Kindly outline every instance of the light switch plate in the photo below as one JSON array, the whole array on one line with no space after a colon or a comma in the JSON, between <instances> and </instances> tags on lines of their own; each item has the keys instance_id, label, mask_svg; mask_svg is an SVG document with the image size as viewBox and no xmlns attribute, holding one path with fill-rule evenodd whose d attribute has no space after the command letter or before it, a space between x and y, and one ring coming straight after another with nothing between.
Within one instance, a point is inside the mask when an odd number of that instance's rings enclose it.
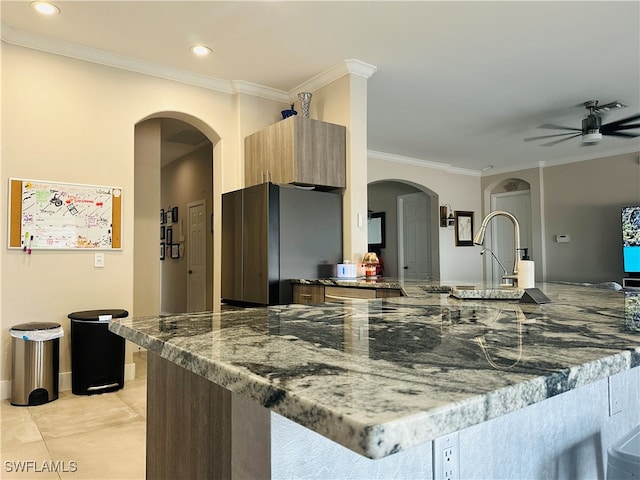
<instances>
[{"instance_id":1,"label":"light switch plate","mask_svg":"<svg viewBox=\"0 0 640 480\"><path fill-rule=\"evenodd\" d=\"M99 268L103 268L104 266L104 253L95 253L94 256L94 267Z\"/></svg>"}]
</instances>

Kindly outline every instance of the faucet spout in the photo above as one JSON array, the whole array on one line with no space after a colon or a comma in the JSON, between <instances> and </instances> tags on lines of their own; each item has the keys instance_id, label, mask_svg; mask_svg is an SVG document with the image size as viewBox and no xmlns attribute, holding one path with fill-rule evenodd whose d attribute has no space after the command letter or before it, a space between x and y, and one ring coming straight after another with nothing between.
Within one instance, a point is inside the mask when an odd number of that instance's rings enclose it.
<instances>
[{"instance_id":1,"label":"faucet spout","mask_svg":"<svg viewBox=\"0 0 640 480\"><path fill-rule=\"evenodd\" d=\"M486 215L482 222L480 227L473 240L473 243L477 245L483 245L487 226L492 219L497 216L503 216L509 219L513 223L514 233L514 265L512 275L504 276L507 278L517 278L520 244L520 227L518 221L514 215L505 211L496 210Z\"/></svg>"}]
</instances>

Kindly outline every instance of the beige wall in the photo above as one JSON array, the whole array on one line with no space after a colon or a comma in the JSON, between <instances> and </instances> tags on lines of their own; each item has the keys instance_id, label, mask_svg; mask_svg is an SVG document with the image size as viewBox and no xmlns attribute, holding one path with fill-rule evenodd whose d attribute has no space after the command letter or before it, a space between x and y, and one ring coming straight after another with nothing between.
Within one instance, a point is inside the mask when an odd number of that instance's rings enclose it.
<instances>
[{"instance_id":1,"label":"beige wall","mask_svg":"<svg viewBox=\"0 0 640 480\"><path fill-rule=\"evenodd\" d=\"M357 75L346 75L313 92L310 110L310 117L345 126L347 138L346 167L347 187L343 194L343 257L357 263L361 261L367 250L367 231L366 227L367 195L367 80ZM362 224L358 225L358 214L363 218ZM300 112L299 103L296 103L296 109Z\"/></svg>"},{"instance_id":2,"label":"beige wall","mask_svg":"<svg viewBox=\"0 0 640 480\"><path fill-rule=\"evenodd\" d=\"M62 339L60 371L69 382L60 384L62 389L70 387L70 347L68 312L101 308L125 308L134 316L159 313L158 211L160 207L159 124L149 120L168 117L186 121L202 131L213 143L214 278L220 278L220 241L222 193L242 187L244 182L243 141L245 136L280 119L280 112L289 104L245 94L230 95L203 88L2 43L2 132L0 173L6 186L9 177L116 186L123 188L123 249L105 253L105 268L93 268L93 251L35 251L30 257L17 250L0 249L0 309L2 364L1 368L2 396L6 397L11 370L10 326L29 321L55 321L64 325L66 336ZM355 120L365 122L356 128L357 147L351 147L350 156L366 164L366 80L346 76L314 92L311 117L351 127L354 106L364 109ZM0 196L0 237L6 240L7 211L6 196ZM356 203L366 214L366 191L365 187ZM220 284L214 281L213 302L220 299ZM361 239L363 252L366 248L366 231ZM125 361L131 365L130 347Z\"/></svg>"},{"instance_id":3,"label":"beige wall","mask_svg":"<svg viewBox=\"0 0 640 480\"><path fill-rule=\"evenodd\" d=\"M63 324L66 335L61 342L61 373L70 371L70 345L68 312L100 308L124 308L135 316L134 301L134 153L135 124L154 116L170 116L191 121L210 138L216 140L214 169L219 173L217 189L242 187L241 152L238 113L232 96L201 88L2 43L2 182L6 187L9 177L40 179L54 181L117 186L123 188L123 249L105 253L105 268L93 268L93 253L81 251L35 251L28 257L20 251L3 248L0 252L2 287L0 291L0 319L2 326L2 380L11 378L11 351L8 327L28 321L53 321ZM149 177L138 189L148 188L148 208L135 202L141 217L135 221L153 225L153 260L157 266L157 242L159 186ZM137 290L158 290L157 277L153 278L153 269L146 269L147 278L141 271ZM5 194L0 199L0 238L6 241L7 210ZM155 301L152 294L140 304L145 313ZM273 111L280 112L278 102L260 102L260 108L270 103ZM153 220L144 218L144 211L153 212ZM127 353L127 364L132 357Z\"/></svg>"},{"instance_id":4,"label":"beige wall","mask_svg":"<svg viewBox=\"0 0 640 480\"><path fill-rule=\"evenodd\" d=\"M452 173L440 169L418 166L411 164L385 160L369 157L368 162L368 183L384 180L393 180L407 183L423 190L425 189L438 195L437 200L440 205L450 204L454 210L474 211L474 225L476 229L481 219L480 184L480 177L476 176ZM465 282L482 281L483 277L482 260L480 253L480 247L455 247L454 230L446 228L439 228L440 279L444 281L461 281Z\"/></svg>"},{"instance_id":5,"label":"beige wall","mask_svg":"<svg viewBox=\"0 0 640 480\"><path fill-rule=\"evenodd\" d=\"M420 192L416 187L409 185L405 183L385 181L368 185L368 208L374 212L385 212L385 248L381 249L381 254L384 264L384 268L383 275L389 277L399 277L398 254L398 232L397 197L404 194ZM439 278L439 273L436 268L431 270L435 278ZM429 196L429 203L432 203Z\"/></svg>"},{"instance_id":6,"label":"beige wall","mask_svg":"<svg viewBox=\"0 0 640 480\"><path fill-rule=\"evenodd\" d=\"M165 260L160 262L161 267L161 311L168 313L179 313L188 311L187 287L188 279L188 258L186 250L189 221L187 204L201 200L205 201L207 227L205 231L206 241L206 265L213 265L213 236L209 227L212 210L213 149L210 143L170 163L162 168L161 179L161 204L166 210L169 206L178 208L178 223L168 222L165 227L172 227L173 242L179 244L179 259L171 259L170 250L166 249ZM213 272L211 268L206 269L206 310L213 310ZM185 239L180 241L180 231L181 227ZM156 243L161 242L157 237Z\"/></svg>"},{"instance_id":7,"label":"beige wall","mask_svg":"<svg viewBox=\"0 0 640 480\"><path fill-rule=\"evenodd\" d=\"M620 206L640 204L640 175L639 152L587 161L524 170L482 177L484 211L489 212L491 191L504 180L514 178L525 180L531 185L533 250L537 279L594 283L609 281L621 282L623 277ZM557 234L567 234L571 236L570 243L558 243L555 238Z\"/></svg>"},{"instance_id":8,"label":"beige wall","mask_svg":"<svg viewBox=\"0 0 640 480\"><path fill-rule=\"evenodd\" d=\"M149 247L157 243L157 237L154 232L158 224L160 200L161 159L161 121L157 119L151 119L140 123L135 126L134 179L134 210L135 214L134 231L133 312L139 316L153 315L159 313L160 303L160 291L150 279L159 278L160 272L160 266L157 255L157 250Z\"/></svg>"},{"instance_id":9,"label":"beige wall","mask_svg":"<svg viewBox=\"0 0 640 480\"><path fill-rule=\"evenodd\" d=\"M552 280L587 282L621 281L623 277L621 226L621 207L627 205L640 205L640 152L583 162L545 168L543 172L546 234L544 238L547 257L547 279ZM557 243L554 237L559 234L571 235L571 243Z\"/></svg>"},{"instance_id":10,"label":"beige wall","mask_svg":"<svg viewBox=\"0 0 640 480\"><path fill-rule=\"evenodd\" d=\"M531 258L535 263L536 275L536 279L539 281L545 278L546 259L543 238L545 228L544 213L544 199L542 195L543 187L542 170L538 168L517 171L493 175L483 176L481 181L483 210L481 218L491 211L491 194L505 191L500 185L505 181L509 179L518 179L523 180L529 184L531 199L531 222L532 248L530 248ZM486 263L490 264L491 260L488 258Z\"/></svg>"}]
</instances>

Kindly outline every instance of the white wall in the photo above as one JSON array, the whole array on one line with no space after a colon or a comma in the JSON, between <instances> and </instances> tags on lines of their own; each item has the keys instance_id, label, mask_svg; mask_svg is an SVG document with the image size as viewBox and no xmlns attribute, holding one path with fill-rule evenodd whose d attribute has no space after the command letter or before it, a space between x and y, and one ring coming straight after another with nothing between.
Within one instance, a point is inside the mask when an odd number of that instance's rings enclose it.
<instances>
[{"instance_id":1,"label":"white wall","mask_svg":"<svg viewBox=\"0 0 640 480\"><path fill-rule=\"evenodd\" d=\"M478 227L481 220L481 208L480 177L462 174L452 173L439 169L369 157L368 162L368 175L367 179L369 183L382 180L395 180L405 182L414 185L420 185L438 194L440 205L450 204L454 210L474 211L474 230ZM482 281L483 276L481 248L476 246L470 247L455 247L454 230L446 228L439 228L440 256L440 280L445 281L456 281L469 282Z\"/></svg>"}]
</instances>

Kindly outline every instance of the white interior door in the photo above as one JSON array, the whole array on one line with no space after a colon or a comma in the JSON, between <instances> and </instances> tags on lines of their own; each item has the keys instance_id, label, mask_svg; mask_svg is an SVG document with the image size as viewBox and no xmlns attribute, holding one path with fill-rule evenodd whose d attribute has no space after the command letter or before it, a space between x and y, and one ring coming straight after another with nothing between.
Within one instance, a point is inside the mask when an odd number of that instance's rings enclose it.
<instances>
[{"instance_id":1,"label":"white interior door","mask_svg":"<svg viewBox=\"0 0 640 480\"><path fill-rule=\"evenodd\" d=\"M498 210L507 211L515 216L520 227L520 242L522 248L528 248L529 257L533 254L531 247L532 243L531 220L531 198L529 190L519 191L491 195L492 211ZM511 221L503 217L496 217L491 222L491 248L510 274L514 266L515 254L514 246L513 225ZM491 257L487 255L487 261L491 260L492 269L488 270L492 272L494 282L498 282L502 274L502 270Z\"/></svg>"},{"instance_id":2,"label":"white interior door","mask_svg":"<svg viewBox=\"0 0 640 480\"><path fill-rule=\"evenodd\" d=\"M187 251L188 267L187 292L187 306L188 312L200 312L206 309L206 209L204 200L199 200L188 204L188 247Z\"/></svg>"},{"instance_id":3,"label":"white interior door","mask_svg":"<svg viewBox=\"0 0 640 480\"><path fill-rule=\"evenodd\" d=\"M402 239L398 246L399 254L399 277L414 280L431 278L432 269L430 251L430 236L429 221L430 213L428 196L422 192L402 195L398 197L399 206L401 206L402 217L401 224L402 231L401 235Z\"/></svg>"}]
</instances>

